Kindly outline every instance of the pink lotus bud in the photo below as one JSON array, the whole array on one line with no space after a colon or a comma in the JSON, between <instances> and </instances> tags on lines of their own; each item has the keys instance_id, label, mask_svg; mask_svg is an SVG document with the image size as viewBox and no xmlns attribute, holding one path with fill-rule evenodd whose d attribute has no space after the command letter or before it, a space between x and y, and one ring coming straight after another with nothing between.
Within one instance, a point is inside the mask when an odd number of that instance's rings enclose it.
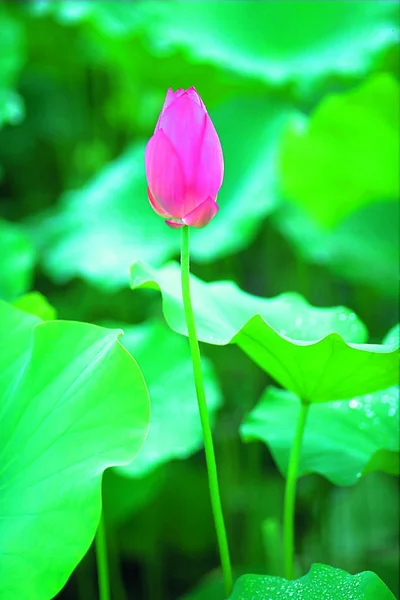
<instances>
[{"instance_id":1,"label":"pink lotus bud","mask_svg":"<svg viewBox=\"0 0 400 600\"><path fill-rule=\"evenodd\" d=\"M186 225L201 228L208 224L218 211L216 198L222 183L224 166L221 146L218 136L204 104L193 86L187 90L179 89L175 92L169 89L153 135L147 145L145 155L146 173L148 184L148 195L151 206L157 214L167 219L166 223L172 227L182 227Z\"/></svg>"}]
</instances>

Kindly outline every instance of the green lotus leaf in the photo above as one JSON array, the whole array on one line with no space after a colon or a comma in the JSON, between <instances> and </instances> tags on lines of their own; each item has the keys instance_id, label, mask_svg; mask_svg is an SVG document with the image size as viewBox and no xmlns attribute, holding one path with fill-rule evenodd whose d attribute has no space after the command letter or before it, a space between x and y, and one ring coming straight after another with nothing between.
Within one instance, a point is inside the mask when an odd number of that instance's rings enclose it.
<instances>
[{"instance_id":1,"label":"green lotus leaf","mask_svg":"<svg viewBox=\"0 0 400 600\"><path fill-rule=\"evenodd\" d=\"M145 438L149 420L149 403L146 385L137 364L117 339L121 332L83 323L62 321L41 322L39 318L0 301L0 334L5 351L0 354L0 425L2 441L0 453L0 550L1 564L0 595L2 599L28 598L32 600L46 600L54 596L63 586L88 549L94 537L101 512L101 477L106 467L130 463Z\"/></svg>"},{"instance_id":2,"label":"green lotus leaf","mask_svg":"<svg viewBox=\"0 0 400 600\"><path fill-rule=\"evenodd\" d=\"M277 101L248 97L238 98L220 105L211 115L220 138L224 154L225 171L223 184L218 195L218 214L205 229L193 230L191 242L191 254L194 260L201 262L208 262L234 253L248 246L262 227L265 219L278 205L278 149L284 129L294 111L282 100ZM241 126L232 126L233 114Z\"/></svg>"},{"instance_id":3,"label":"green lotus leaf","mask_svg":"<svg viewBox=\"0 0 400 600\"><path fill-rule=\"evenodd\" d=\"M286 600L298 598L302 600L321 600L325 598L332 600L341 600L345 599L358 600L395 600L393 595L387 587L375 573L367 571L355 575L351 575L340 569L320 564L314 564L306 575L297 580L289 581L279 577L256 575L243 575L236 583L230 600L272 600Z\"/></svg>"},{"instance_id":4,"label":"green lotus leaf","mask_svg":"<svg viewBox=\"0 0 400 600\"><path fill-rule=\"evenodd\" d=\"M44 270L58 283L62 283L76 276L80 276L106 289L115 289L128 285L129 269L132 260L139 259L159 264L176 252L179 238L151 209L147 199L146 182L143 164L144 148L142 144L127 151L121 158L110 164L90 182L78 191L68 193L62 197L59 207L34 221L30 229L33 239L39 250ZM153 243L148 244L149 237Z\"/></svg>"},{"instance_id":5,"label":"green lotus leaf","mask_svg":"<svg viewBox=\"0 0 400 600\"><path fill-rule=\"evenodd\" d=\"M399 424L399 386L394 386L388 389L343 401L336 401L317 404L310 407L304 434L299 466L299 476L311 473L319 473L337 485L352 485L363 475L372 471L382 471L392 474L399 474L400 429ZM299 399L290 392L272 387L268 387L255 407L245 418L239 430L244 441L260 440L267 444L282 474L286 475L300 407Z\"/></svg>"},{"instance_id":6,"label":"green lotus leaf","mask_svg":"<svg viewBox=\"0 0 400 600\"><path fill-rule=\"evenodd\" d=\"M342 94L331 95L324 98L309 118L299 117L293 122L283 138L280 156L281 185L286 196L303 207L319 222L327 227L335 225L344 218L364 205L383 200L397 200L399 196L399 174L400 150L398 142L398 133L400 126L400 115L398 109L400 98L400 86L392 75L385 73L372 76L358 87Z\"/></svg>"},{"instance_id":7,"label":"green lotus leaf","mask_svg":"<svg viewBox=\"0 0 400 600\"><path fill-rule=\"evenodd\" d=\"M140 452L133 462L128 465L115 468L123 475L137 478L145 476L161 464L174 459L185 459L203 447L202 432L193 377L193 369L188 342L175 334L161 322L154 321L135 326L121 326L124 331L122 343L136 358L146 380L151 400L151 412L149 433ZM208 407L212 420L223 399L210 361L202 359L203 373Z\"/></svg>"},{"instance_id":8,"label":"green lotus leaf","mask_svg":"<svg viewBox=\"0 0 400 600\"><path fill-rule=\"evenodd\" d=\"M299 206L291 203L282 203L277 211L271 216L271 222L279 231L295 248L302 260L326 267L342 278L357 284L366 284L382 296L398 299L398 280L400 245L400 239L398 234L399 204L392 201L386 201L364 206L344 219L333 229L328 230L316 222L312 216Z\"/></svg>"},{"instance_id":9,"label":"green lotus leaf","mask_svg":"<svg viewBox=\"0 0 400 600\"><path fill-rule=\"evenodd\" d=\"M346 78L364 75L377 65L387 51L397 45L399 26L395 3L370 1L317 3L309 2L258 2L206 3L199 1L166 3L162 2L96 2L47 0L31 3L30 12L39 16L51 14L62 24L87 23L107 39L126 39L145 30L148 43L161 55L169 55L181 49L192 63L207 63L243 78L250 78L273 86L291 83L303 93L309 94L316 84L333 76Z\"/></svg>"},{"instance_id":10,"label":"green lotus leaf","mask_svg":"<svg viewBox=\"0 0 400 600\"><path fill-rule=\"evenodd\" d=\"M395 5L391 3L361 2L334 2L326 3L304 2L234 2L229 4L179 1L172 3L155 2L138 4L140 9L151 17L151 36L153 43L163 52L179 49L185 50L193 61L209 62L242 75L253 77L272 85L292 83L303 92L308 91L311 85L333 76L347 77L365 75L387 49L396 46L399 26Z\"/></svg>"},{"instance_id":11,"label":"green lotus leaf","mask_svg":"<svg viewBox=\"0 0 400 600\"><path fill-rule=\"evenodd\" d=\"M224 345L234 341L259 365L283 386L309 402L323 402L339 399L343 399L389 387L397 382L399 354L393 346L360 344L366 337L365 327L351 311L342 307L328 308L317 308L310 306L300 295L289 293L270 299L263 299L243 292L233 282L219 282L208 284L191 276L192 297L198 336L201 341L217 345ZM169 327L186 336L187 332L182 303L179 266L173 262L158 270L141 263L135 263L131 269L131 285L133 289L144 287L161 290L163 300L163 312Z\"/></svg>"},{"instance_id":12,"label":"green lotus leaf","mask_svg":"<svg viewBox=\"0 0 400 600\"><path fill-rule=\"evenodd\" d=\"M136 259L158 266L179 253L180 234L165 225L164 220L154 213L148 202L144 163L144 144L139 144L124 153L120 158L109 164L85 186L78 191L63 194L57 207L33 220L28 227L39 253L44 271L59 284L79 276L107 290L128 286L129 266ZM262 226L263 218L274 209L277 203L276 188L276 157L279 138L290 113L286 105L249 98L243 98L225 103L215 111L215 123L224 149L226 168L224 183L218 196L219 213L206 230L199 230L193 234L192 256L200 261L208 261L234 252L248 245ZM241 120L240 130L231 127L232 114L240 114ZM246 222L242 221L246 210Z\"/></svg>"}]
</instances>

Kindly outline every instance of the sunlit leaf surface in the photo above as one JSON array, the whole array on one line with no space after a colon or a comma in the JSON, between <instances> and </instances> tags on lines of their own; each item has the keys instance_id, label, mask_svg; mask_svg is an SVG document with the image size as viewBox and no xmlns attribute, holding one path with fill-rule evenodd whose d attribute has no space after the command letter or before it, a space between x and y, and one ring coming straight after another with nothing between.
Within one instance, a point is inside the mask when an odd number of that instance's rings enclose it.
<instances>
[{"instance_id":1,"label":"sunlit leaf surface","mask_svg":"<svg viewBox=\"0 0 400 600\"><path fill-rule=\"evenodd\" d=\"M325 3L303 2L256 2L212 3L196 2L166 2L140 3L139 7L152 17L151 41L160 49L181 48L188 52L192 60L209 61L274 85L292 82L303 88L321 79L334 75L346 77L364 74L385 50L395 45L399 26L394 3L380 2L335 2Z\"/></svg>"},{"instance_id":2,"label":"sunlit leaf surface","mask_svg":"<svg viewBox=\"0 0 400 600\"><path fill-rule=\"evenodd\" d=\"M366 330L354 313L342 307L321 309L312 307L298 294L286 294L270 299L262 299L243 292L233 282L219 282L207 284L192 276L192 298L198 336L201 341L217 345L224 345L234 341L260 366L285 387L310 402L322 402L337 399L349 398L356 394L372 392L396 383L398 375L398 350L392 346L359 344L366 338ZM132 288L146 287L160 290L162 294L164 315L170 327L183 335L187 334L181 294L179 265L172 263L161 269L156 270L137 262L131 269L131 280Z\"/></svg>"},{"instance_id":3,"label":"sunlit leaf surface","mask_svg":"<svg viewBox=\"0 0 400 600\"><path fill-rule=\"evenodd\" d=\"M34 417L45 414L57 454L57 489L41 476L42 457L22 472L15 502L0 489L0 513L7 502L16 513L23 501L38 504L58 500L64 508L47 515L45 527L31 534L39 519L32 509L11 541L0 526L0 547L27 554L25 563L0 560L0 598L5 585L20 585L8 600L35 600L36 589L50 599L72 573L60 596L66 600L98 598L94 548L85 554L98 521L100 473L106 468L102 487L107 535L112 600L174 598L221 600L224 596L187 346L184 324L177 267L161 268L179 257L180 232L170 230L148 205L143 150L152 133L168 90L196 86L218 131L224 153L225 177L218 196L219 214L205 229L191 231L192 271L212 285L193 280L195 310L205 371L225 519L236 579L242 573L282 574L281 524L284 450L278 449L282 463L278 469L263 442L244 444L239 434L240 425L274 379L287 389L275 418L285 415L281 438L288 441L297 400L289 404L292 393L315 401L309 412L320 428L305 448L307 463L326 472L302 478L298 489L295 550L298 575L316 560L355 573L371 569L399 596L398 499L395 450L387 443L397 423L388 418L399 373L393 347L399 343L399 330L388 333L385 346L359 346L368 340L379 340L398 317L399 204L393 191L398 169L397 92L400 28L398 3L381 1L257 2L35 0L0 2L0 297L10 302L21 319L47 320L31 329L6 318L6 335L0 335L0 388L30 399L14 451L22 454L6 470L17 468L34 441L47 443L47 432ZM135 447L126 442L137 393L128 383L124 342L143 368L153 403L149 435L134 461ZM57 381L71 375L70 394L81 388L78 403L64 402L52 381L38 397L42 404L36 409L36 390L49 372ZM162 287L169 335L163 325L161 296L150 289L130 292L129 267L141 260L153 267L133 273L146 285ZM102 331L96 347L116 350L79 355L74 363L60 364L88 342L87 331ZM79 403L91 411L86 420L70 424ZM126 329L123 337L75 321ZM338 422L338 438L326 425L327 414ZM86 358L99 382L87 381ZM375 415L363 419L356 400ZM4 445L4 426L0 423L0 456ZM326 466L327 451L335 458L335 465ZM392 400L375 400L385 389ZM52 323L55 314L71 322ZM19 380L8 363L15 360ZM92 414L96 430L87 432ZM41 571L28 570L39 560ZM66 471L68 461L79 461Z\"/></svg>"},{"instance_id":4,"label":"sunlit leaf surface","mask_svg":"<svg viewBox=\"0 0 400 600\"><path fill-rule=\"evenodd\" d=\"M1 564L0 597L5 600L28 598L34 600L48 600L60 590L91 544L98 524L101 507L101 475L108 466L130 463L147 433L149 414L148 396L143 377L136 363L118 341L120 332L82 323L61 321L46 322L1 302L0 307L1 339L7 351L0 354L0 423L2 443L0 453L0 483L1 495L0 548Z\"/></svg>"},{"instance_id":5,"label":"sunlit leaf surface","mask_svg":"<svg viewBox=\"0 0 400 600\"><path fill-rule=\"evenodd\" d=\"M400 153L398 139L400 116L398 108L400 100L400 89L397 80L389 74L380 74L372 77L358 87L342 94L331 95L324 98L309 118L299 117L293 122L283 138L280 159L281 183L284 194L296 203L305 207L317 221L327 226L332 226L363 205L382 200L396 200L399 196L399 171Z\"/></svg>"}]
</instances>

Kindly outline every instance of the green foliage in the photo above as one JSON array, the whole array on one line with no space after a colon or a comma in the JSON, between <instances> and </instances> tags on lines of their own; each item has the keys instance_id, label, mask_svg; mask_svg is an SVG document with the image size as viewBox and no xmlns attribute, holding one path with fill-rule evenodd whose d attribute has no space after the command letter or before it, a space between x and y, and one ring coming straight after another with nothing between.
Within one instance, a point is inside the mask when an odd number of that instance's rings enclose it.
<instances>
[{"instance_id":1,"label":"green foliage","mask_svg":"<svg viewBox=\"0 0 400 600\"><path fill-rule=\"evenodd\" d=\"M260 98L239 98L223 104L211 114L220 136L224 154L225 169L223 185L218 195L219 214L204 230L194 231L192 236L191 253L195 260L208 262L238 251L247 246L261 228L264 217L271 213L279 203L277 191L277 156L278 146L284 126L291 114L289 107L283 102L274 102ZM234 115L240 115L240 128L232 126Z\"/></svg>"},{"instance_id":2,"label":"green foliage","mask_svg":"<svg viewBox=\"0 0 400 600\"><path fill-rule=\"evenodd\" d=\"M133 327L123 326L124 332L122 343L135 357L144 375L149 392L151 403L150 429L140 453L131 464L118 468L119 473L128 476L138 478L146 475L162 463L175 459L186 459L202 447L202 434L193 379L193 369L190 356L189 346L186 340L177 336L160 322L155 321ZM205 360L203 365L208 406L212 417L221 403L221 393L211 363Z\"/></svg>"},{"instance_id":3,"label":"green foliage","mask_svg":"<svg viewBox=\"0 0 400 600\"><path fill-rule=\"evenodd\" d=\"M321 600L325 598L332 600L341 600L345 598L359 600L394 600L394 596L375 573L367 572L351 575L339 569L320 564L314 564L308 574L298 580L290 581L275 577L251 575L245 575L239 578L230 600L250 600L255 597L261 600L277 600L283 597L300 597L304 600Z\"/></svg>"},{"instance_id":4,"label":"green foliage","mask_svg":"<svg viewBox=\"0 0 400 600\"><path fill-rule=\"evenodd\" d=\"M33 271L36 259L36 252L34 246L24 232L22 228L14 224L0 220L0 298L8 300L12 300L29 289L31 285L33 277Z\"/></svg>"},{"instance_id":5,"label":"green foliage","mask_svg":"<svg viewBox=\"0 0 400 600\"><path fill-rule=\"evenodd\" d=\"M321 508L321 524L318 531L309 537L307 544L311 553L315 552L316 548L321 542L325 549L323 560L342 568L344 564L352 572L356 572L374 561L374 557L378 557L377 565L387 564L384 577L387 584L391 585L396 597L398 597L399 584L397 574L398 566L396 558L397 532L393 530L393 523L399 522L399 505L395 490L398 484L396 478L376 473L361 479L357 485L336 490L326 500ZM337 522L342 523L342 527L338 531ZM376 509L384 506L384 510Z\"/></svg>"},{"instance_id":6,"label":"green foliage","mask_svg":"<svg viewBox=\"0 0 400 600\"><path fill-rule=\"evenodd\" d=\"M316 559L351 573L374 570L394 592L398 591L398 492L392 472L397 472L397 418L388 416L397 406L397 327L380 344L364 346L368 332L375 343L398 318L399 220L398 186L398 77L400 24L396 2L136 2L40 0L33 2L0 2L0 297L8 301L0 359L0 414L21 413L21 422L0 426L0 452L14 451L15 459L0 476L20 477L0 492L0 546L8 558L2 561L0 597L5 585L20 586L12 596L29 600L37 592L48 599L62 586L92 542L100 508L100 478L105 468L103 492L113 599L160 600L185 596L221 600L222 590L201 440L188 357L187 340L163 326L159 296L149 289L129 292L129 266L141 287L162 287L164 313L171 328L185 335L177 268L165 263L178 257L181 237L152 212L147 199L143 157L145 144L152 134L167 90L197 86L222 141L226 174L218 197L219 213L206 229L191 232L193 280L196 320L201 340L224 510L235 573L282 574L281 516L285 467L299 395L315 402L310 408L303 453L296 509L296 565L298 574ZM96 597L94 553L89 551L59 596L66 600ZM146 377L152 404L150 432L133 462L146 422L135 428L136 407L145 418L147 399L134 388L141 375L121 343L136 357ZM386 598L373 575L356 577L367 598ZM243 444L239 432L244 419L256 437L270 447L272 458L262 443ZM92 324L124 322L125 338ZM271 389L270 375L287 390ZM9 505L17 515L11 529ZM269 578L273 585L295 585ZM80 406L85 413L74 424ZM1 402L6 392L13 404Z\"/></svg>"},{"instance_id":7,"label":"green foliage","mask_svg":"<svg viewBox=\"0 0 400 600\"><path fill-rule=\"evenodd\" d=\"M391 328L385 336L382 343L390 346L393 345L400 345L400 324L397 324Z\"/></svg>"},{"instance_id":8,"label":"green foliage","mask_svg":"<svg viewBox=\"0 0 400 600\"><path fill-rule=\"evenodd\" d=\"M132 6L129 2L116 4L112 2L108 1L100 3L89 3L83 0L58 2L58 0L39 0L29 9L33 15L42 16L47 15L51 15L59 22L66 25L71 25L80 22L91 22L104 33L109 35L118 37L127 33L134 31L138 23L138 7Z\"/></svg>"},{"instance_id":9,"label":"green foliage","mask_svg":"<svg viewBox=\"0 0 400 600\"><path fill-rule=\"evenodd\" d=\"M63 282L75 276L87 279L97 285L111 290L126 285L128 269L133 260L141 260L158 266L179 252L180 238L152 211L148 202L144 169L144 144L139 144L109 166L80 191L68 193L61 198L58 208L34 221L30 229L37 246L39 247L44 270L57 282ZM225 151L226 172L224 184L218 198L220 217L214 220L208 228L193 234L193 256L202 261L208 261L233 252L246 245L255 235L261 224L261 219L273 209L277 202L275 193L277 141L289 114L287 108L254 99L245 99L224 104L217 112L215 120ZM231 127L232 115L242 114L242 125L239 132ZM149 235L153 243L148 244Z\"/></svg>"},{"instance_id":10,"label":"green foliage","mask_svg":"<svg viewBox=\"0 0 400 600\"><path fill-rule=\"evenodd\" d=\"M352 485L363 475L372 471L382 471L392 474L399 474L399 389L397 385L389 389L344 401L336 401L319 404L311 407L307 421L302 446L299 468L299 475L311 473L319 473L337 485ZM288 463L300 406L299 400L291 393L269 386L256 406L246 417L241 426L241 434L244 441L261 440L268 445L281 472L287 474Z\"/></svg>"},{"instance_id":11,"label":"green foliage","mask_svg":"<svg viewBox=\"0 0 400 600\"><path fill-rule=\"evenodd\" d=\"M374 65L383 51L395 44L397 39L398 21L395 7L392 3L359 2L352 3L344 2L324 4L310 2L292 3L281 3L237 2L228 8L222 3L213 3L205 7L201 1L167 3L159 2L143 3L154 24L150 34L153 42L162 48L183 48L194 61L203 60L257 78L270 85L280 85L290 82L307 89L322 79L335 75L345 77L363 74Z\"/></svg>"},{"instance_id":12,"label":"green foliage","mask_svg":"<svg viewBox=\"0 0 400 600\"><path fill-rule=\"evenodd\" d=\"M14 87L23 65L25 58L23 29L20 23L9 15L3 2L0 6L0 14L2 49L2 59L0 63L0 129L7 124L16 124L20 122L24 115L24 106L21 97L15 92Z\"/></svg>"},{"instance_id":13,"label":"green foliage","mask_svg":"<svg viewBox=\"0 0 400 600\"><path fill-rule=\"evenodd\" d=\"M43 295L38 292L30 292L17 298L12 304L17 308L27 313L35 315L44 321L53 320L57 318L57 313L55 309L47 300Z\"/></svg>"},{"instance_id":14,"label":"green foliage","mask_svg":"<svg viewBox=\"0 0 400 600\"><path fill-rule=\"evenodd\" d=\"M149 414L147 390L141 373L135 362L118 341L119 331L105 329L89 324L58 321L46 322L1 302L0 307L1 338L8 352L1 354L0 377L2 445L0 463L1 468L2 510L0 552L2 559L1 597L5 600L18 598L45 599L52 597L59 591L90 546L98 524L101 507L100 489L102 472L109 466L125 464L131 461L142 443L147 431Z\"/></svg>"},{"instance_id":15,"label":"green foliage","mask_svg":"<svg viewBox=\"0 0 400 600\"><path fill-rule=\"evenodd\" d=\"M151 209L146 199L147 195L143 164L144 146L139 145L126 153L119 159L110 165L91 182L79 191L71 192L61 199L60 208L34 223L31 230L41 252L44 270L60 284L75 276L81 276L107 289L112 290L127 284L130 265L133 259L144 259L159 265L178 249L176 236ZM149 235L153 242L147 245Z\"/></svg>"},{"instance_id":16,"label":"green foliage","mask_svg":"<svg viewBox=\"0 0 400 600\"><path fill-rule=\"evenodd\" d=\"M400 156L398 138L400 119L398 108L400 97L399 85L393 76L379 73L357 88L343 94L325 97L310 118L298 117L284 136L281 151L282 190L288 197L304 207L323 225L332 226L365 204L378 200L396 200L399 195L399 168Z\"/></svg>"},{"instance_id":17,"label":"green foliage","mask_svg":"<svg viewBox=\"0 0 400 600\"><path fill-rule=\"evenodd\" d=\"M397 298L398 294L397 274L399 269L400 244L397 226L400 218L398 202L383 202L378 204L366 206L342 221L334 230L326 230L304 211L294 205L283 205L273 217L274 225L294 246L303 260L327 267L336 275L349 281L354 284L366 284L383 296Z\"/></svg>"},{"instance_id":18,"label":"green foliage","mask_svg":"<svg viewBox=\"0 0 400 600\"><path fill-rule=\"evenodd\" d=\"M196 326L199 340L220 346L234 341L260 366L282 385L308 402L324 402L336 399L345 399L361 393L367 393L382 389L397 382L399 355L397 348L385 345L354 344L365 339L365 329L354 313L342 307L324 309L311 307L302 297L295 294L285 294L273 299L260 299L244 292L231 282L219 282L207 284L192 276L192 298L196 319ZM163 311L169 326L180 334L187 335L180 288L179 268L172 263L157 271L141 263L135 263L131 270L131 280L133 289L142 287L159 289L163 297Z\"/></svg>"}]
</instances>

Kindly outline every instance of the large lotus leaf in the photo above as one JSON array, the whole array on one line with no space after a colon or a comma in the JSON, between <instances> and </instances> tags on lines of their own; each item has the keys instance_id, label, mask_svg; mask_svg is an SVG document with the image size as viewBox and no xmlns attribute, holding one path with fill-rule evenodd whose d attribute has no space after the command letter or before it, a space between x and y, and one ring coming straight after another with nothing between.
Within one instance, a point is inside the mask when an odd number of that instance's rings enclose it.
<instances>
[{"instance_id":1,"label":"large lotus leaf","mask_svg":"<svg viewBox=\"0 0 400 600\"><path fill-rule=\"evenodd\" d=\"M292 82L303 88L317 81L335 75L345 77L363 75L370 70L385 49L396 45L399 26L395 3L381 2L257 2L205 3L200 1L190 2L140 2L137 9L147 12L151 20L151 40L160 52L178 48L185 49L193 60L207 61L238 73L260 79L268 84L282 84Z\"/></svg>"},{"instance_id":2,"label":"large lotus leaf","mask_svg":"<svg viewBox=\"0 0 400 600\"><path fill-rule=\"evenodd\" d=\"M201 341L217 345L224 345L234 341L259 365L283 386L309 402L320 402L347 398L389 387L397 382L398 352L393 346L358 344L365 339L366 331L354 313L342 307L328 308L316 308L309 305L301 296L291 293L268 299L259 298L243 292L233 282L219 282L207 284L192 276L192 297L198 335ZM137 262L131 268L131 284L133 289L142 287L158 289L162 292L164 315L170 327L183 335L187 334L181 294L179 265L172 263L158 270Z\"/></svg>"},{"instance_id":3,"label":"large lotus leaf","mask_svg":"<svg viewBox=\"0 0 400 600\"><path fill-rule=\"evenodd\" d=\"M71 48L72 67L76 72L77 66L86 67L90 63L96 71L99 66L118 84L111 86L107 94L102 96L102 102L96 104L96 112L100 111L111 128L135 133L135 137L150 136L156 122L168 88L188 88L194 84L206 101L208 110L214 114L213 109L227 99L238 95L238 83L243 92L266 94L263 84L252 79L238 78L236 72L219 69L212 64L200 63L194 64L184 53L178 52L163 54L154 51L148 43L148 33L149 17L141 12L139 2L62 2L46 2L24 3L25 10L38 16L52 13L54 17L63 27L56 25L58 31L67 32L64 42ZM75 172L89 162L93 168L94 146L107 156L106 140L89 141L78 150L78 156L82 159L76 161ZM40 39L42 28L55 26L47 19L43 24L34 22L30 34L34 38L29 42L34 44L36 39ZM140 27L136 35L130 35L142 22L146 23L144 29ZM73 41L68 33L74 27Z\"/></svg>"},{"instance_id":4,"label":"large lotus leaf","mask_svg":"<svg viewBox=\"0 0 400 600\"><path fill-rule=\"evenodd\" d=\"M58 208L34 222L31 231L41 254L44 269L56 282L64 282L75 276L80 276L104 288L113 289L128 285L129 266L134 259L144 259L158 265L178 250L179 236L164 223L151 209L148 202L144 169L144 145L139 145L126 152L121 158L110 164L97 176L79 191L68 193L62 197Z\"/></svg>"},{"instance_id":5,"label":"large lotus leaf","mask_svg":"<svg viewBox=\"0 0 400 600\"><path fill-rule=\"evenodd\" d=\"M193 370L189 347L187 340L176 335L161 322L156 321L134 326L121 326L124 331L123 344L136 358L146 380L151 400L150 431L139 454L131 464L117 468L120 474L137 478L145 476L161 464L170 460L186 458L201 448L203 443L202 433L193 378ZM221 393L211 363L203 358L204 381L208 406L212 419L221 402Z\"/></svg>"},{"instance_id":6,"label":"large lotus leaf","mask_svg":"<svg viewBox=\"0 0 400 600\"><path fill-rule=\"evenodd\" d=\"M342 94L331 95L324 98L310 117L298 116L292 123L284 135L280 152L280 166L282 190L286 196L305 208L319 222L328 227L334 225L363 205L382 200L396 200L399 196L399 174L400 150L398 140L398 133L400 125L400 114L398 108L400 100L400 87L394 77L388 74L379 74L373 76L357 88Z\"/></svg>"},{"instance_id":7,"label":"large lotus leaf","mask_svg":"<svg viewBox=\"0 0 400 600\"><path fill-rule=\"evenodd\" d=\"M314 564L306 575L297 580L289 581L279 577L256 575L244 575L237 580L230 600L272 600L287 600L291 599L314 600L395 600L393 595L384 583L375 573L367 571L355 575L351 575L340 569L320 564Z\"/></svg>"},{"instance_id":8,"label":"large lotus leaf","mask_svg":"<svg viewBox=\"0 0 400 600\"><path fill-rule=\"evenodd\" d=\"M263 224L264 218L277 206L277 165L278 147L284 127L291 113L284 102L271 102L263 98L257 99L246 98L234 100L223 104L211 114L221 140L224 156L225 169L223 185L218 195L219 212L206 228L193 231L191 249L192 257L198 261L209 261L242 249L252 241Z\"/></svg>"},{"instance_id":9,"label":"large lotus leaf","mask_svg":"<svg viewBox=\"0 0 400 600\"><path fill-rule=\"evenodd\" d=\"M271 222L296 248L303 259L329 268L341 277L357 283L366 283L383 295L394 298L398 297L398 280L400 247L398 231L399 216L399 203L388 201L365 206L342 221L332 230L327 230L321 226L305 211L293 204L282 204L272 217Z\"/></svg>"},{"instance_id":10,"label":"large lotus leaf","mask_svg":"<svg viewBox=\"0 0 400 600\"><path fill-rule=\"evenodd\" d=\"M310 406L304 434L298 474L319 473L337 485L352 485L363 475L372 471L383 471L393 474L399 473L400 432L399 427L399 389L397 385L382 391L352 398L347 401L334 401ZM281 472L286 475L301 402L292 393L269 386L253 410L245 418L240 429L242 438L246 441L260 440L267 444Z\"/></svg>"},{"instance_id":11,"label":"large lotus leaf","mask_svg":"<svg viewBox=\"0 0 400 600\"><path fill-rule=\"evenodd\" d=\"M33 273L36 257L36 253L33 245L22 229L18 225L0 220L0 297L7 300L12 300L29 289L31 285L33 277Z\"/></svg>"},{"instance_id":12,"label":"large lotus leaf","mask_svg":"<svg viewBox=\"0 0 400 600\"><path fill-rule=\"evenodd\" d=\"M47 600L60 590L91 544L98 524L101 508L101 476L106 467L129 463L137 452L147 432L149 417L148 395L143 377L136 363L117 340L121 332L78 322L54 321L42 322L36 317L0 302L0 332L4 351L0 353L0 425L2 442L0 453L0 483L1 493L0 550L1 562L0 595L2 599L28 598L32 600Z\"/></svg>"},{"instance_id":13,"label":"large lotus leaf","mask_svg":"<svg viewBox=\"0 0 400 600\"><path fill-rule=\"evenodd\" d=\"M99 28L103 35L115 36L118 37L135 32L142 22L141 13L138 9L137 3L125 2L88 2L84 0L75 0L71 1L57 0L37 0L27 8L32 15L41 16L52 14L59 23L66 25L70 25L83 22L89 22Z\"/></svg>"},{"instance_id":14,"label":"large lotus leaf","mask_svg":"<svg viewBox=\"0 0 400 600\"><path fill-rule=\"evenodd\" d=\"M38 218L31 225L31 232L40 252L45 272L58 282L64 282L75 276L86 278L97 285L110 289L127 286L129 265L135 260L142 260L158 266L180 251L180 233L171 229L151 209L148 201L144 165L144 145L140 144L109 165L80 191L68 193L62 197L58 207L53 211ZM288 114L287 108L264 100L242 99L223 104L215 113L215 122L225 154L226 170L224 183L217 199L221 210L206 230L195 232L193 236L193 258L206 261L233 252L249 243L261 226L263 217L275 207L276 161L277 143ZM240 121L240 127L231 125Z\"/></svg>"}]
</instances>

